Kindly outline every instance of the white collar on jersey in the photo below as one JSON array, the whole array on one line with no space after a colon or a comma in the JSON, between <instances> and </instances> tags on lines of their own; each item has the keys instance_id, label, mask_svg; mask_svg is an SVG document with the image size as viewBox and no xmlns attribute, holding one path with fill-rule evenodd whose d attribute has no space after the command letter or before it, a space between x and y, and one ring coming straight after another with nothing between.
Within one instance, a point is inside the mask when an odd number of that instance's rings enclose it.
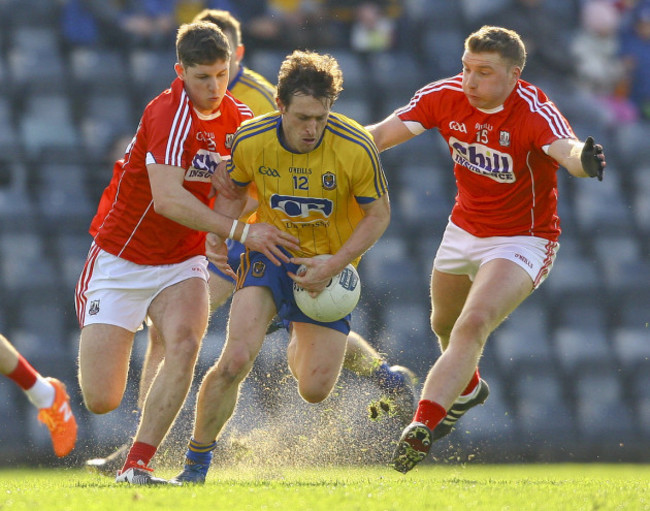
<instances>
[{"instance_id":1,"label":"white collar on jersey","mask_svg":"<svg viewBox=\"0 0 650 511\"><path fill-rule=\"evenodd\" d=\"M503 104L491 109L486 109L476 108L480 111L487 114L493 114L501 111L504 109L504 105Z\"/></svg>"},{"instance_id":2,"label":"white collar on jersey","mask_svg":"<svg viewBox=\"0 0 650 511\"><path fill-rule=\"evenodd\" d=\"M195 113L196 113L199 118L199 119L209 121L209 120L213 120L217 118L221 115L221 111L219 110L210 114L206 115L201 113L197 110L194 108Z\"/></svg>"}]
</instances>

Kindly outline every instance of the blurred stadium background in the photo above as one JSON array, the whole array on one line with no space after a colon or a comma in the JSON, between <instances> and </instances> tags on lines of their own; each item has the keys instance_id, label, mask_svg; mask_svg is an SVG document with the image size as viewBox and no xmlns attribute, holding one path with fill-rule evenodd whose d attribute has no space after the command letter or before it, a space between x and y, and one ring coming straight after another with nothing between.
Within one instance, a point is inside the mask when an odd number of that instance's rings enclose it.
<instances>
[{"instance_id":1,"label":"blurred stadium background","mask_svg":"<svg viewBox=\"0 0 650 511\"><path fill-rule=\"evenodd\" d=\"M576 103L574 97L550 92L581 138L592 135L606 147L608 166L605 181L576 180L560 169L561 250L550 279L497 330L488 343L480 370L493 389L487 404L472 411L443 446L450 458L478 457L484 461L647 461L650 444L650 125L647 119L616 126L599 117L599 102ZM81 425L77 456L104 454L133 431L136 379L146 344L144 335L137 335L131 382L122 408L105 417L92 417L83 409L76 379L78 334L72 293L90 242L87 228L102 190L110 178L115 141L134 132L143 106L173 80L173 44L146 46L74 45L64 40L60 19L63 3L49 0L0 0L0 328L42 374L57 376L67 382ZM447 150L437 134L425 134L381 156L391 185L393 217L390 229L359 265L364 291L353 325L394 362L411 366L422 379L439 352L428 326L429 309L428 282L431 263L454 198L454 181ZM481 21L482 14L508 2L432 0L395 2L400 38L386 51L363 53L353 50L345 37L312 45L337 57L344 71L345 90L334 108L364 123L376 122L405 102L424 83L458 72L464 36ZM0 464L52 461L47 433L38 423L33 408L9 380L0 379L0 405L4 417L0 435ZM246 64L273 82L288 48L249 44ZM208 332L197 371L199 375L214 361L224 341L226 307L217 312ZM558 16L558 30L568 36L580 26L581 1L547 0L544 4ZM263 351L256 375L284 366L282 336L276 336ZM263 385L252 380L244 386L244 403L254 403ZM390 436L365 439L382 444L395 439ZM358 413L365 404L362 392L355 405ZM254 425L264 425L263 409ZM187 410L180 418L186 422L192 417ZM342 381L355 384L345 373Z\"/></svg>"}]
</instances>

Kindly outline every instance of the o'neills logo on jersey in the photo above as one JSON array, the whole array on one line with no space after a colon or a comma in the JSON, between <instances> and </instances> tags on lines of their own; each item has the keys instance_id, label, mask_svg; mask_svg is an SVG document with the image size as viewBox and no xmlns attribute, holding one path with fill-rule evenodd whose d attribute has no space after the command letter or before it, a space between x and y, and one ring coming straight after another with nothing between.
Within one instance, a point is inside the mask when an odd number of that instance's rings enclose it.
<instances>
[{"instance_id":1,"label":"o'neills logo on jersey","mask_svg":"<svg viewBox=\"0 0 650 511\"><path fill-rule=\"evenodd\" d=\"M186 171L185 180L192 181L197 181L210 182L212 176L217 166L223 159L219 153L214 152L203 149L200 149L195 155L189 169Z\"/></svg>"},{"instance_id":2,"label":"o'neills logo on jersey","mask_svg":"<svg viewBox=\"0 0 650 511\"><path fill-rule=\"evenodd\" d=\"M295 167L291 166L290 168L289 166L289 173L294 174L312 175L312 170L311 168L307 168Z\"/></svg>"},{"instance_id":3,"label":"o'neills logo on jersey","mask_svg":"<svg viewBox=\"0 0 650 511\"><path fill-rule=\"evenodd\" d=\"M507 183L515 182L515 178L512 158L510 154L500 152L482 144L475 143L469 144L450 137L449 144L452 149L452 157L454 162L477 174L488 177L498 182Z\"/></svg>"}]
</instances>

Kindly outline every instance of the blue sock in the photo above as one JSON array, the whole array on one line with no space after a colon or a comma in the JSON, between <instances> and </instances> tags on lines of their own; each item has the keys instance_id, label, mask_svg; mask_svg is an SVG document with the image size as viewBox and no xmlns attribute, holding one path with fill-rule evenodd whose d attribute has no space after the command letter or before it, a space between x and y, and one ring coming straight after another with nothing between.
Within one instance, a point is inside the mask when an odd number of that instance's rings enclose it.
<instances>
[{"instance_id":1,"label":"blue sock","mask_svg":"<svg viewBox=\"0 0 650 511\"><path fill-rule=\"evenodd\" d=\"M198 443L192 438L189 443L188 449L186 453L186 464L195 464L209 466L212 460L213 452L217 445L216 441L211 443L206 444Z\"/></svg>"},{"instance_id":2,"label":"blue sock","mask_svg":"<svg viewBox=\"0 0 650 511\"><path fill-rule=\"evenodd\" d=\"M391 371L390 366L385 362L379 366L375 372L375 376L377 379L380 386L385 390L394 390L400 387L404 384L404 376L400 373L395 372Z\"/></svg>"}]
</instances>

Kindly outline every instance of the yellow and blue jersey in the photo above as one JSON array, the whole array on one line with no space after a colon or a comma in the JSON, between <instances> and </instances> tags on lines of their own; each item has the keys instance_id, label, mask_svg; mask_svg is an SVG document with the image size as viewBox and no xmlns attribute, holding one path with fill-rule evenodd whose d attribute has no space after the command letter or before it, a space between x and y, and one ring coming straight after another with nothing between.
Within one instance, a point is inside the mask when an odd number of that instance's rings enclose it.
<instances>
[{"instance_id":1,"label":"yellow and blue jersey","mask_svg":"<svg viewBox=\"0 0 650 511\"><path fill-rule=\"evenodd\" d=\"M235 79L230 83L229 88L232 95L245 104L253 111L254 116L258 116L273 111L277 109L275 101L275 87L271 84L261 75L242 65Z\"/></svg>"},{"instance_id":2,"label":"yellow and blue jersey","mask_svg":"<svg viewBox=\"0 0 650 511\"><path fill-rule=\"evenodd\" d=\"M301 251L293 255L304 257L336 253L349 237L365 214L359 205L374 201L387 193L388 186L377 149L369 132L355 121L341 114L330 113L321 141L313 151L306 153L296 153L284 147L278 135L281 129L282 117L278 111L244 122L235 134L228 169L233 180L240 185L254 183L258 189L259 206L257 212L257 221L269 223L297 237L300 241Z\"/></svg>"}]
</instances>

